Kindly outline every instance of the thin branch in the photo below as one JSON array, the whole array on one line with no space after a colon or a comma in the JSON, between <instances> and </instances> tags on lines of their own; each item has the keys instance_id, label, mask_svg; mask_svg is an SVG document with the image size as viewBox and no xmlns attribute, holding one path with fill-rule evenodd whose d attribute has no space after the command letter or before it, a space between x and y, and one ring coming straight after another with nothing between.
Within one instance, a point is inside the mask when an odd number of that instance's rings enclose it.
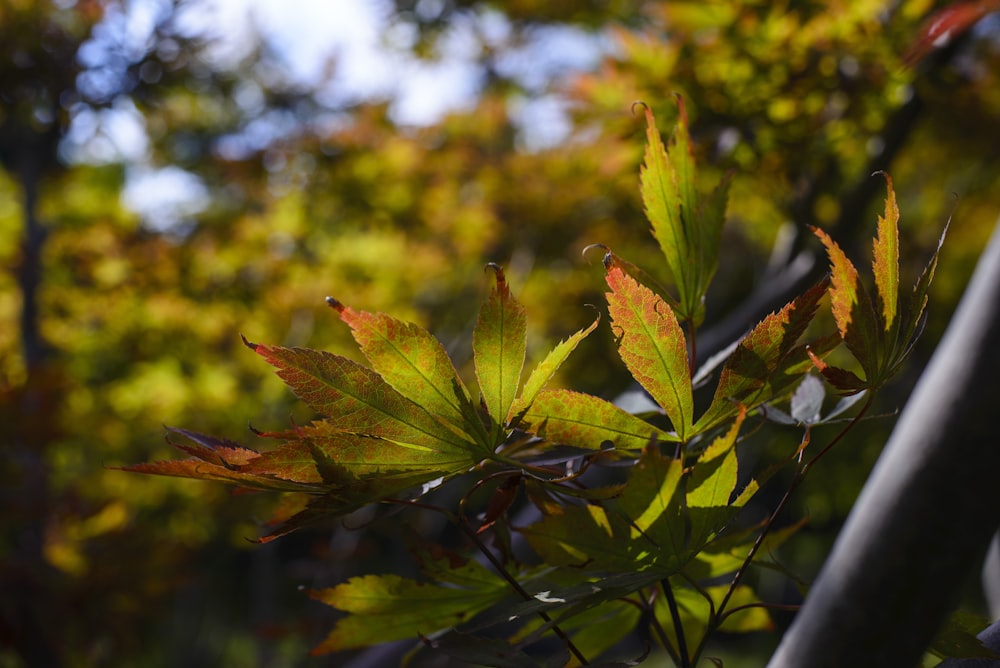
<instances>
[{"instance_id":1,"label":"thin branch","mask_svg":"<svg viewBox=\"0 0 1000 668\"><path fill-rule=\"evenodd\" d=\"M691 665L682 621L680 617L679 609L668 578L664 578L661 582L661 588L664 592L674 627L678 647L677 647L680 659L679 668L690 668Z\"/></svg>"}]
</instances>

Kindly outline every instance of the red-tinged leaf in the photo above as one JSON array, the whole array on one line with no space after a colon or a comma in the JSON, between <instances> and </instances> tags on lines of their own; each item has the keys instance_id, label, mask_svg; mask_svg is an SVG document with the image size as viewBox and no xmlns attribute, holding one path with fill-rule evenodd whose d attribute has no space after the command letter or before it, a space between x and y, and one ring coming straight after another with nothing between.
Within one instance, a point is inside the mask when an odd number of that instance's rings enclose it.
<instances>
[{"instance_id":1,"label":"red-tinged leaf","mask_svg":"<svg viewBox=\"0 0 1000 668\"><path fill-rule=\"evenodd\" d=\"M186 438L188 442L168 441L171 445L191 455L210 463L232 469L260 456L259 452L241 445L233 441L178 428L167 427L169 432L180 435Z\"/></svg>"},{"instance_id":2,"label":"red-tinged leaf","mask_svg":"<svg viewBox=\"0 0 1000 668\"><path fill-rule=\"evenodd\" d=\"M831 265L832 283L830 288L831 306L833 314L842 338L846 339L852 324L852 320L858 299L858 273L852 262L848 259L838 244L821 229L813 227L813 231L826 248Z\"/></svg>"},{"instance_id":3,"label":"red-tinged leaf","mask_svg":"<svg viewBox=\"0 0 1000 668\"><path fill-rule=\"evenodd\" d=\"M814 232L826 248L831 265L832 279L830 290L831 306L840 334L849 350L859 361L866 374L866 379L871 383L877 375L881 359L885 354L885 337L867 289L859 282L857 271L836 242L820 229L813 228Z\"/></svg>"},{"instance_id":4,"label":"red-tinged leaf","mask_svg":"<svg viewBox=\"0 0 1000 668\"><path fill-rule=\"evenodd\" d=\"M500 266L490 264L496 273L496 287L481 308L473 335L473 346L476 374L483 399L490 415L499 427L504 426L517 393L526 352L526 317L524 309L511 294Z\"/></svg>"},{"instance_id":5,"label":"red-tinged leaf","mask_svg":"<svg viewBox=\"0 0 1000 668\"><path fill-rule=\"evenodd\" d=\"M327 417L330 424L340 430L371 435L403 443L443 450L465 451L469 446L465 439L398 392L374 371L343 357L317 350L252 344L248 342L249 346L277 369L279 375L298 397L318 413Z\"/></svg>"},{"instance_id":6,"label":"red-tinged leaf","mask_svg":"<svg viewBox=\"0 0 1000 668\"><path fill-rule=\"evenodd\" d=\"M247 465L244 470L274 475L301 476L310 475L315 478L336 480L338 470L348 471L350 475L360 478L369 476L382 477L398 472L425 472L428 479L463 471L480 461L469 448L458 450L448 447L439 451L427 447L398 443L389 440L344 432L323 420L279 434L264 435L289 439L289 444L266 453Z\"/></svg>"},{"instance_id":7,"label":"red-tinged leaf","mask_svg":"<svg viewBox=\"0 0 1000 668\"><path fill-rule=\"evenodd\" d=\"M532 371L524 385L521 395L511 408L509 419L512 425L516 425L520 420L525 412L530 409L534 401L562 364L575 349L579 343L591 333L599 325L599 316L590 326L575 333L557 345Z\"/></svg>"},{"instance_id":8,"label":"red-tinged leaf","mask_svg":"<svg viewBox=\"0 0 1000 668\"><path fill-rule=\"evenodd\" d=\"M899 249L898 226L899 213L890 175L883 172L887 185L887 196L885 204L885 215L878 217L877 236L873 243L873 271L875 279L877 297L880 304L884 332L891 332L896 324L899 288Z\"/></svg>"},{"instance_id":9,"label":"red-tinged leaf","mask_svg":"<svg viewBox=\"0 0 1000 668\"><path fill-rule=\"evenodd\" d=\"M350 615L340 620L324 641L312 651L314 655L364 647L393 640L416 639L465 622L503 597L507 590L507 583L494 575L477 588L442 587L392 575L369 575L355 578L333 588L310 592L311 597ZM482 569L486 568L474 562L469 562Z\"/></svg>"},{"instance_id":10,"label":"red-tinged leaf","mask_svg":"<svg viewBox=\"0 0 1000 668\"><path fill-rule=\"evenodd\" d=\"M605 268L615 265L637 282L650 288L676 311L681 310L681 305L674 296L670 294L669 290L651 274L622 256L612 252L608 247L601 244L593 244L587 248L598 247L605 249L603 260Z\"/></svg>"},{"instance_id":11,"label":"red-tinged leaf","mask_svg":"<svg viewBox=\"0 0 1000 668\"><path fill-rule=\"evenodd\" d=\"M903 59L905 65L911 68L933 51L946 45L968 30L987 14L1000 9L1000 0L974 0L973 1L957 2L934 12L924 23L916 38L906 52Z\"/></svg>"},{"instance_id":12,"label":"red-tinged leaf","mask_svg":"<svg viewBox=\"0 0 1000 668\"><path fill-rule=\"evenodd\" d=\"M120 467L119 470L130 472L224 482L260 490L285 491L318 491L315 486L264 476L251 475L222 466L209 463L197 458L160 461L142 463Z\"/></svg>"},{"instance_id":13,"label":"red-tinged leaf","mask_svg":"<svg viewBox=\"0 0 1000 668\"><path fill-rule=\"evenodd\" d=\"M521 482L521 475L508 477L496 488L484 514L482 522L476 533L481 533L490 527L510 508L517 496Z\"/></svg>"},{"instance_id":14,"label":"red-tinged leaf","mask_svg":"<svg viewBox=\"0 0 1000 668\"><path fill-rule=\"evenodd\" d=\"M647 143L644 163L640 171L640 188L646 214L651 224L653 234L665 256L670 271L681 295L681 303L685 302L685 296L688 292L688 266L686 252L690 247L682 217L681 192L676 172L660 136L652 111L647 107L646 111L647 131Z\"/></svg>"},{"instance_id":15,"label":"red-tinged leaf","mask_svg":"<svg viewBox=\"0 0 1000 668\"><path fill-rule=\"evenodd\" d=\"M619 354L636 381L645 388L666 413L682 442L690 436L693 408L692 388L685 336L672 310L663 300L648 288L638 283L616 266L611 266L606 273L606 280L612 291L606 294L614 332L619 338Z\"/></svg>"},{"instance_id":16,"label":"red-tinged leaf","mask_svg":"<svg viewBox=\"0 0 1000 668\"><path fill-rule=\"evenodd\" d=\"M441 343L422 328L412 323L407 323L380 313L358 312L328 297L328 303L337 310L342 320L352 328L353 336L376 372L401 394L434 415L446 421L480 444L487 439L485 431L470 396Z\"/></svg>"},{"instance_id":17,"label":"red-tinged leaf","mask_svg":"<svg viewBox=\"0 0 1000 668\"><path fill-rule=\"evenodd\" d=\"M526 415L526 428L536 435L553 443L564 444L586 449L598 450L604 443L611 442L617 449L639 450L656 441L678 441L677 437L654 426L604 400L594 396L565 390L546 390L541 392Z\"/></svg>"},{"instance_id":18,"label":"red-tinged leaf","mask_svg":"<svg viewBox=\"0 0 1000 668\"><path fill-rule=\"evenodd\" d=\"M694 428L695 433L702 433L717 426L738 413L740 403L751 409L772 398L810 368L805 362L804 353L797 355L795 345L813 318L827 286L826 281L822 281L758 323L740 342L723 366L713 400L707 411L698 420Z\"/></svg>"},{"instance_id":19,"label":"red-tinged leaf","mask_svg":"<svg viewBox=\"0 0 1000 668\"><path fill-rule=\"evenodd\" d=\"M292 481L265 474L248 473L244 470L245 466L259 458L259 453L229 441L185 430L171 429L172 432L186 437L190 442L169 442L175 447L190 454L195 454L194 458L143 463L118 468L130 472L225 482L256 490L297 491L318 491L318 486L300 481Z\"/></svg>"},{"instance_id":20,"label":"red-tinged leaf","mask_svg":"<svg viewBox=\"0 0 1000 668\"><path fill-rule=\"evenodd\" d=\"M830 366L810 353L810 354L817 369L830 384L842 395L852 395L869 389L869 383L856 375L852 371L837 367Z\"/></svg>"}]
</instances>

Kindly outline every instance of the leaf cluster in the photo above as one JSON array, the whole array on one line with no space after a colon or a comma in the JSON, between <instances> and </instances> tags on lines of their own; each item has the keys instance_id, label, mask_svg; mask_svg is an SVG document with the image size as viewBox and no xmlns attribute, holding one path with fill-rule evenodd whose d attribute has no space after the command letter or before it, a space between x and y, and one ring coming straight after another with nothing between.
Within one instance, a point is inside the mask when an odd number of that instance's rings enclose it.
<instances>
[{"instance_id":1,"label":"leaf cluster","mask_svg":"<svg viewBox=\"0 0 1000 668\"><path fill-rule=\"evenodd\" d=\"M855 268L827 234L816 231L830 256L833 274L760 321L709 368L694 370L694 348L708 286L717 265L728 179L703 198L698 192L683 101L669 149L647 108L647 146L639 187L654 236L663 252L674 293L608 249L604 258L607 310L621 362L658 407L652 416L633 415L601 397L547 386L557 370L599 321L560 342L526 377L527 317L498 265L489 264L496 280L474 326L472 349L477 393L471 392L441 343L422 327L382 313L364 312L327 298L369 362L367 366L330 352L246 342L317 416L313 422L266 435L279 443L265 453L188 430L172 430L188 459L133 465L129 471L224 481L243 489L285 492L291 496L263 541L379 503L440 513L460 529L483 562L461 553L423 546L415 550L422 580L391 574L362 576L312 596L346 613L316 652L339 651L408 637L467 661L493 665L541 665L529 648L547 635L556 635L574 663L602 655L637 628L681 665L694 665L715 630L752 631L771 627L765 605L743 580L748 568L795 531L771 531L773 520L807 470L845 431L803 464L812 426L832 421L856 402L846 399L821 418L825 394L813 368L838 391L856 394L879 389L897 372L916 338L936 257L916 284L909 311L899 316L898 215L891 180L874 247L875 300L859 282ZM804 428L801 445L786 461L797 461L795 482L769 520L759 527L739 527L738 514L774 471L742 471L739 447L744 426L760 417ZM865 380L822 359L842 340L864 370ZM434 505L428 492L444 484L468 484L456 509ZM839 334L816 335L809 328L827 294ZM694 386L717 375L714 394L705 408L696 407ZM469 517L474 491L492 489L492 496L476 517ZM530 559L514 549L516 535L530 547ZM513 520L522 498L534 511ZM604 626L601 635L586 632L595 622Z\"/></svg>"}]
</instances>

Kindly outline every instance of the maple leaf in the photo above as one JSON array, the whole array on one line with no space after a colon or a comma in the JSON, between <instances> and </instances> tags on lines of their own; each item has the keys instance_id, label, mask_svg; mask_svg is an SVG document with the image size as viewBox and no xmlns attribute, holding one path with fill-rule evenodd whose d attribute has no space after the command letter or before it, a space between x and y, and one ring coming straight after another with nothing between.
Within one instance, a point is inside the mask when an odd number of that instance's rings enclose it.
<instances>
[{"instance_id":1,"label":"maple leaf","mask_svg":"<svg viewBox=\"0 0 1000 668\"><path fill-rule=\"evenodd\" d=\"M730 176L725 177L711 194L701 202L695 187L695 165L688 129L688 120L683 98L678 96L679 120L668 149L664 146L651 109L646 108L647 142L644 162L640 172L640 189L646 214L678 291L677 309L681 319L698 325L704 318L704 296L717 267L719 246L727 201Z\"/></svg>"},{"instance_id":2,"label":"maple leaf","mask_svg":"<svg viewBox=\"0 0 1000 668\"><path fill-rule=\"evenodd\" d=\"M511 294L502 269L494 263L489 266L496 272L496 285L489 298L482 306L473 335L473 346L476 374L484 403L495 424L498 433L506 426L510 411L516 397L526 353L526 317L524 309Z\"/></svg>"},{"instance_id":3,"label":"maple leaf","mask_svg":"<svg viewBox=\"0 0 1000 668\"><path fill-rule=\"evenodd\" d=\"M597 321L556 346L532 372L518 396L526 345L526 320L523 308L512 295L501 268L493 264L496 285L481 309L474 334L474 357L485 413L479 411L441 344L423 328L381 314L356 311L329 297L328 301L351 330L372 368L329 352L253 343L244 339L245 345L271 364L288 387L320 417L308 425L259 435L280 441L277 447L262 453L220 439L182 430L172 430L185 438L174 445L192 457L180 460L147 463L126 467L126 471L221 481L252 489L300 493L295 503L282 506L274 529L260 540L266 541L310 524L343 515L368 504L423 491L490 459L501 459L495 452L510 436L568 355L597 326ZM505 466L520 466L517 460L503 456ZM659 431L650 430L643 443Z\"/></svg>"},{"instance_id":4,"label":"maple leaf","mask_svg":"<svg viewBox=\"0 0 1000 668\"><path fill-rule=\"evenodd\" d=\"M612 290L606 294L613 330L619 340L619 355L637 382L646 389L668 416L681 442L687 439L692 424L693 400L687 348L685 336L670 306L654 292L638 282L615 265L612 257L606 273L606 282Z\"/></svg>"},{"instance_id":5,"label":"maple leaf","mask_svg":"<svg viewBox=\"0 0 1000 668\"><path fill-rule=\"evenodd\" d=\"M770 314L754 327L739 343L724 363L712 402L694 426L694 433L704 433L738 414L741 405L751 408L770 400L788 387L811 368L804 346L796 345L817 311L819 303L827 288L827 281L822 281L791 301L778 311ZM829 342L819 341L812 344L813 354L821 354L831 347Z\"/></svg>"},{"instance_id":6,"label":"maple leaf","mask_svg":"<svg viewBox=\"0 0 1000 668\"><path fill-rule=\"evenodd\" d=\"M851 394L881 388L896 374L910 353L919 335L929 288L948 227L947 223L932 257L914 286L909 302L909 307L904 313L899 310L898 211L892 181L888 174L882 173L887 183L887 193L884 216L879 216L877 235L873 243L872 269L875 286L875 300L859 278L857 270L838 245L828 234L817 228L812 229L825 247L830 261L832 277L830 288L831 309L841 337L848 349L858 361L864 373L863 379L849 370L831 366L816 357L813 362L825 378L842 393Z\"/></svg>"}]
</instances>

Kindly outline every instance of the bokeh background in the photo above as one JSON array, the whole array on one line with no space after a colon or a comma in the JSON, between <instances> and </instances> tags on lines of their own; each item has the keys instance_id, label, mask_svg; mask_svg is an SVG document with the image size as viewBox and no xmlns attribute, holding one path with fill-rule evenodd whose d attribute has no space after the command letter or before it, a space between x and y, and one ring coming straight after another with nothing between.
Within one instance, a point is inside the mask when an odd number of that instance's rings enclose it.
<instances>
[{"instance_id":1,"label":"bokeh background","mask_svg":"<svg viewBox=\"0 0 1000 668\"><path fill-rule=\"evenodd\" d=\"M1000 18L989 13L942 47L903 62L938 3L929 0L665 2L398 0L286 2L258 0L1 0L0 5L0 635L0 666L315 666L380 665L373 656L307 657L333 618L298 589L332 585L356 573L406 569L406 555L391 527L329 527L260 546L251 543L273 499L232 495L222 485L125 474L112 467L172 456L163 425L183 426L264 447L247 426L276 430L308 414L239 339L315 347L357 357L348 333L322 302L328 293L357 308L386 311L428 326L465 365L479 301L490 287L485 262L501 263L529 314L529 357L590 322L602 291L598 258L580 256L586 244L601 242L665 279L637 194L645 128L632 103L648 103L668 130L676 117L675 93L686 97L704 187L735 170L720 270L710 296L702 357L730 341L793 290L826 270L806 225L824 226L862 264L885 189L875 170L892 172L902 212L904 269L915 277L953 210L954 218L933 291L927 330L906 373L877 406L886 415L900 407L943 331L1000 210ZM802 487L787 517L811 520L780 558L806 580L816 572L893 424L886 417L870 421ZM609 332L602 327L571 357L558 382L613 399L629 387ZM760 665L788 621L778 615L778 632L719 646L732 665ZM764 461L792 448L798 436L772 433L758 448ZM763 595L786 596L788 584L776 583ZM971 584L968 605L981 605Z\"/></svg>"}]
</instances>

